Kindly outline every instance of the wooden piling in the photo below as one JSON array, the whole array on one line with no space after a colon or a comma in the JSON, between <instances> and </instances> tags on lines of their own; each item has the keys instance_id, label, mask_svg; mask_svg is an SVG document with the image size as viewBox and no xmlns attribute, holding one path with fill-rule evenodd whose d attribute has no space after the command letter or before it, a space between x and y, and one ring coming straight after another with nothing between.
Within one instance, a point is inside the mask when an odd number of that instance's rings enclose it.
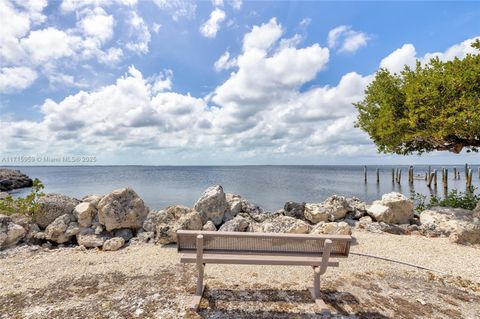
<instances>
[{"instance_id":1,"label":"wooden piling","mask_svg":"<svg viewBox=\"0 0 480 319\"><path fill-rule=\"evenodd\" d=\"M367 166L364 166L364 182L367 183Z\"/></svg>"},{"instance_id":2,"label":"wooden piling","mask_svg":"<svg viewBox=\"0 0 480 319\"><path fill-rule=\"evenodd\" d=\"M465 169L465 176L467 180L468 178L468 165L466 162L465 166L464 171Z\"/></svg>"},{"instance_id":3,"label":"wooden piling","mask_svg":"<svg viewBox=\"0 0 480 319\"><path fill-rule=\"evenodd\" d=\"M443 182L444 188L448 188L448 169L445 168L444 171L444 177Z\"/></svg>"},{"instance_id":4,"label":"wooden piling","mask_svg":"<svg viewBox=\"0 0 480 319\"><path fill-rule=\"evenodd\" d=\"M453 174L455 180L457 177L457 169L455 166L453 169Z\"/></svg>"},{"instance_id":5,"label":"wooden piling","mask_svg":"<svg viewBox=\"0 0 480 319\"><path fill-rule=\"evenodd\" d=\"M378 185L380 182L380 177L379 170L377 167L376 172L376 179Z\"/></svg>"},{"instance_id":6,"label":"wooden piling","mask_svg":"<svg viewBox=\"0 0 480 319\"><path fill-rule=\"evenodd\" d=\"M428 181L428 174L429 173L425 172L425 181Z\"/></svg>"},{"instance_id":7,"label":"wooden piling","mask_svg":"<svg viewBox=\"0 0 480 319\"><path fill-rule=\"evenodd\" d=\"M434 169L434 185L436 188L437 184L437 171L438 170Z\"/></svg>"},{"instance_id":8,"label":"wooden piling","mask_svg":"<svg viewBox=\"0 0 480 319\"><path fill-rule=\"evenodd\" d=\"M431 187L431 183L432 183L434 177L434 173L432 172L430 172L429 178L427 186L430 188Z\"/></svg>"},{"instance_id":9,"label":"wooden piling","mask_svg":"<svg viewBox=\"0 0 480 319\"><path fill-rule=\"evenodd\" d=\"M472 189L472 176L473 174L472 169L469 169L467 173L468 173L467 176L466 186L467 190L471 191Z\"/></svg>"},{"instance_id":10,"label":"wooden piling","mask_svg":"<svg viewBox=\"0 0 480 319\"><path fill-rule=\"evenodd\" d=\"M396 182L395 181L395 170L396 169L392 168L392 183Z\"/></svg>"},{"instance_id":11,"label":"wooden piling","mask_svg":"<svg viewBox=\"0 0 480 319\"><path fill-rule=\"evenodd\" d=\"M401 182L401 177L402 169L400 168L398 172L398 176L397 181L400 185Z\"/></svg>"}]
</instances>

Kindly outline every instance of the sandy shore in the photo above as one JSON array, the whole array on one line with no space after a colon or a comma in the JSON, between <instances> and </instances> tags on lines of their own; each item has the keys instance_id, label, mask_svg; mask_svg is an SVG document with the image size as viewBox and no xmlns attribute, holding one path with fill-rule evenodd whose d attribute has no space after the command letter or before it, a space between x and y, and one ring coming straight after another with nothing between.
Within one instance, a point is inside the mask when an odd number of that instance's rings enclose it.
<instances>
[{"instance_id":1,"label":"sandy shore","mask_svg":"<svg viewBox=\"0 0 480 319\"><path fill-rule=\"evenodd\" d=\"M179 257L174 246L164 247L146 244L125 248L115 252L104 252L97 250L81 250L77 248L43 249L33 250L29 247L18 247L0 253L0 318L83 318L131 318L135 317L162 318L194 317L217 318L233 317L262 318L319 317L306 289L312 283L312 270L307 267L207 265L206 275L207 289L198 314L186 311L195 282L195 267L178 264ZM356 232L357 245L352 246L352 253L366 253L416 264L439 272L431 272L387 261L353 255L342 261L340 268L329 268L322 283L324 298L338 316L374 318L407 318L413 315L422 318L475 318L480 312L480 248L451 244L448 239Z\"/></svg>"}]
</instances>

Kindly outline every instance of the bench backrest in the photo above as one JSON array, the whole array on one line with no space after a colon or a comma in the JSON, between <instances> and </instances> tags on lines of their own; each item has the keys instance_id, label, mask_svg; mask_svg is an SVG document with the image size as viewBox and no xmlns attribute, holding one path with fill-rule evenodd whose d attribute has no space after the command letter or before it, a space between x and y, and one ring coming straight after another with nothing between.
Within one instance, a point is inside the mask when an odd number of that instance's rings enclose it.
<instances>
[{"instance_id":1,"label":"bench backrest","mask_svg":"<svg viewBox=\"0 0 480 319\"><path fill-rule=\"evenodd\" d=\"M196 238L199 234L203 235L203 253L233 254L248 254L271 255L298 256L307 256L318 257L322 254L325 240L330 239L332 243L331 257L348 257L352 237L348 235L322 235L300 234L268 233L242 232L200 231L179 230L177 233L177 248L179 253L192 253L196 252Z\"/></svg>"}]
</instances>

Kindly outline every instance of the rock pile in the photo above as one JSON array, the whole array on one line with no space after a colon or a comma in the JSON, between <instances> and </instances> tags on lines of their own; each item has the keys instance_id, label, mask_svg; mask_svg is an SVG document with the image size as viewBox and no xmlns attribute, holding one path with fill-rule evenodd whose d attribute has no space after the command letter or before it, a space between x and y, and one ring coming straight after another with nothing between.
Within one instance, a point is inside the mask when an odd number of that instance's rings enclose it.
<instances>
[{"instance_id":1,"label":"rock pile","mask_svg":"<svg viewBox=\"0 0 480 319\"><path fill-rule=\"evenodd\" d=\"M19 188L27 187L31 187L33 183L32 179L31 179L26 175L22 173L18 170L14 170L10 169L0 168L0 191L8 191Z\"/></svg>"},{"instance_id":2,"label":"rock pile","mask_svg":"<svg viewBox=\"0 0 480 319\"><path fill-rule=\"evenodd\" d=\"M238 195L226 193L220 185L207 188L192 208L181 205L173 205L159 211L150 210L139 196L130 188L118 189L104 196L90 195L79 200L58 194L49 194L41 198L39 210L32 219L24 216L8 216L0 215L0 250L22 242L35 244L60 245L78 245L87 248L100 248L105 251L111 251L119 249L125 245L148 242L163 244L176 243L176 230L192 230L250 232L263 232L313 234L351 234L353 227L379 233L386 232L396 234L417 234L429 236L446 236L456 243L480 244L480 203L474 211L438 207L427 210L420 214L420 218L414 215L412 201L400 193L383 194L382 199L368 205L357 198L347 198L343 196L334 195L319 203L308 203L286 202L283 209L273 212L267 212Z\"/></svg>"}]
</instances>

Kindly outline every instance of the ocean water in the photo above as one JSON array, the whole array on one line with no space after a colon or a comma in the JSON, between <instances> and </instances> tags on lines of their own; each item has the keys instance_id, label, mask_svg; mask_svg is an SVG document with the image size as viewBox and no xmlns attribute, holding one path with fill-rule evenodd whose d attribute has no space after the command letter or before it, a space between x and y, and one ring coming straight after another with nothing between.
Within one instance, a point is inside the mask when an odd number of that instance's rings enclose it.
<instances>
[{"instance_id":1,"label":"ocean water","mask_svg":"<svg viewBox=\"0 0 480 319\"><path fill-rule=\"evenodd\" d=\"M21 170L32 178L39 178L45 185L45 192L56 192L79 198L89 194L105 194L115 189L126 187L132 187L152 209L160 209L172 204L183 204L191 207L207 187L217 184L222 185L226 192L238 194L271 212L283 207L285 201L314 202L322 201L327 197L334 194L357 197L368 202L380 198L382 194L394 191L410 196L412 191L424 194L442 195L444 190L440 171L438 176L437 188L428 188L423 178L428 166L414 166L414 174L419 176L411 187L408 182L408 166L368 166L368 181L364 182L364 166L69 166L26 166L24 167L10 167ZM457 165L462 175L460 180L453 179L453 166L432 166L432 170L444 167L449 169L449 189L465 190L465 177L463 165ZM402 168L402 179L400 185L391 181L391 168ZM472 165L474 173L472 184L477 187L480 185L478 174L478 165ZM29 192L29 188L14 191L14 196L22 196ZM380 168L380 184L376 182L376 168Z\"/></svg>"}]
</instances>

